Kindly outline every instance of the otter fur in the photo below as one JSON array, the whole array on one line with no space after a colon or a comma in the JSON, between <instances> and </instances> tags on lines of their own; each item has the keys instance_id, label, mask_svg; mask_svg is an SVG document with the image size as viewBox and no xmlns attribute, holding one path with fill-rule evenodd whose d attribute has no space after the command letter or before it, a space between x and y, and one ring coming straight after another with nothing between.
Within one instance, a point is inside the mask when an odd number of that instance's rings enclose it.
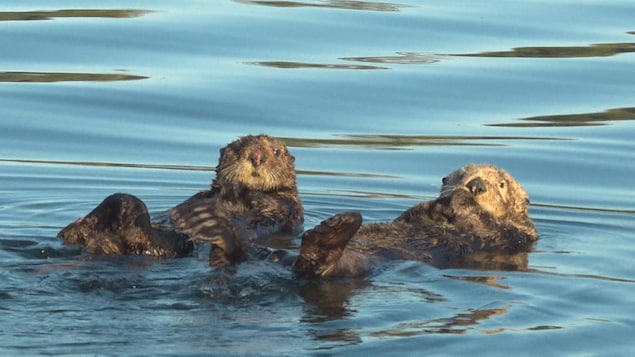
<instances>
[{"instance_id":1,"label":"otter fur","mask_svg":"<svg viewBox=\"0 0 635 357\"><path fill-rule=\"evenodd\" d=\"M209 190L200 192L168 211L169 218L159 223L152 224L144 203L135 196L127 194L115 194L108 197L90 213L67 226L58 233L58 237L68 244L77 244L86 248L88 253L119 255L129 254L168 257L179 257L191 255L193 248L192 241L210 241L215 248L210 252L210 261L215 265L232 264L245 259L248 250L243 247L250 242L257 242L273 234L294 234L300 231L303 223L303 208L297 192L294 158L280 140L267 135L249 135L240 138L221 149L215 177Z\"/></svg>"},{"instance_id":2,"label":"otter fur","mask_svg":"<svg viewBox=\"0 0 635 357\"><path fill-rule=\"evenodd\" d=\"M355 276L367 275L378 259L404 259L425 261L440 267L452 266L457 261L468 262L484 254L507 255L528 252L538 237L536 229L528 214L529 198L522 186L504 170L488 164L471 164L451 173L443 179L440 195L437 199L419 204L405 211L395 221L361 225L361 214L354 212L346 212L332 217L304 233L299 256L291 263L296 274L308 277Z\"/></svg>"}]
</instances>

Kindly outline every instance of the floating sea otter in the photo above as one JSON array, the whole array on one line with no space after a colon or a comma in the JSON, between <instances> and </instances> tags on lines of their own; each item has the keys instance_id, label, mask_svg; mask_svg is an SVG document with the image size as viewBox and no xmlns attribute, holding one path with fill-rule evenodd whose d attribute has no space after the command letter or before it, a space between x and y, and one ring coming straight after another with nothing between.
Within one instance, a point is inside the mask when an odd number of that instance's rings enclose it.
<instances>
[{"instance_id":1,"label":"floating sea otter","mask_svg":"<svg viewBox=\"0 0 635 357\"><path fill-rule=\"evenodd\" d=\"M349 212L336 215L304 233L299 255L292 263L294 273L310 277L359 276L367 274L378 259L402 259L426 261L438 266L447 266L458 260L468 261L484 254L510 255L529 251L537 238L537 232L528 214L529 198L522 186L503 170L490 165L472 164L453 172L444 178L440 195L437 199L417 205L407 210L392 222L363 225L360 213Z\"/></svg>"},{"instance_id":2,"label":"floating sea otter","mask_svg":"<svg viewBox=\"0 0 635 357\"><path fill-rule=\"evenodd\" d=\"M151 224L146 205L135 196L121 193L109 196L89 214L66 227L57 234L65 243L82 245L90 254L106 254L123 255L128 254L167 257L181 257L191 255L193 248L192 240L212 240L226 243L211 251L210 260L216 264L233 264L245 259L246 251L243 247L247 242L258 241L271 234L280 233L297 234L303 225L303 208L297 192L294 158L280 140L266 135L250 136L240 138L221 149L216 178L212 182L211 189L200 192L170 210L168 225Z\"/></svg>"}]
</instances>

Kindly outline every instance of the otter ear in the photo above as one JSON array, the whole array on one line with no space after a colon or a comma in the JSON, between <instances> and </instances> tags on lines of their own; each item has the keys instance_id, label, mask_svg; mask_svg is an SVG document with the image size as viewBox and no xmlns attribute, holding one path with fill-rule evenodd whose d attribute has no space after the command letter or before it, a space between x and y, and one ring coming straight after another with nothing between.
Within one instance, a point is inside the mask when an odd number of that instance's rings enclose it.
<instances>
[{"instance_id":1,"label":"otter ear","mask_svg":"<svg viewBox=\"0 0 635 357\"><path fill-rule=\"evenodd\" d=\"M222 159L223 158L229 155L238 155L241 151L242 143L247 140L244 138L239 138L239 139L235 141L228 144L220 149L220 154Z\"/></svg>"},{"instance_id":2,"label":"otter ear","mask_svg":"<svg viewBox=\"0 0 635 357\"><path fill-rule=\"evenodd\" d=\"M226 152L228 149L228 147L226 146L219 149L219 156L218 160L217 169L221 166L222 161L226 156Z\"/></svg>"}]
</instances>

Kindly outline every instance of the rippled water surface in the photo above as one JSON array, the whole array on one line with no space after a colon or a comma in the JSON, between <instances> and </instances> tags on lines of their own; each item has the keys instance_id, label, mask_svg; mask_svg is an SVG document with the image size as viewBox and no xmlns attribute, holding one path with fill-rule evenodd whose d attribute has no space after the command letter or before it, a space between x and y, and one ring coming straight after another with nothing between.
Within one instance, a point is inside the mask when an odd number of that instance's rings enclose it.
<instances>
[{"instance_id":1,"label":"rippled water surface","mask_svg":"<svg viewBox=\"0 0 635 357\"><path fill-rule=\"evenodd\" d=\"M635 122L635 4L631 1L402 1L398 3L365 1L10 1L0 3L0 310L0 354L224 355L439 354L457 355L560 354L629 355L633 353L635 257ZM209 185L220 146L246 134L266 133L282 138L296 157L299 188L306 212L306 228L342 210L360 210L366 222L390 220L414 203L435 197L443 175L470 162L489 162L509 170L529 191L540 240L521 271L438 269L421 263L396 261L366 279L319 282L298 281L288 270L262 261L250 261L230 270L209 267L205 248L194 258L160 260L140 257L96 258L61 244L54 235L69 222L87 213L110 192L131 192L144 200L152 212L161 212Z\"/></svg>"}]
</instances>

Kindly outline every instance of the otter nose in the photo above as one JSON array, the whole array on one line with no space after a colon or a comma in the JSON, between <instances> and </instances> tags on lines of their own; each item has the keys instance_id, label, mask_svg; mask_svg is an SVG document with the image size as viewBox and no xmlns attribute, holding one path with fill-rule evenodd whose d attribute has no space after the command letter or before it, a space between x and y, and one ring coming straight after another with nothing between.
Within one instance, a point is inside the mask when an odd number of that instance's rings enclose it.
<instances>
[{"instance_id":1,"label":"otter nose","mask_svg":"<svg viewBox=\"0 0 635 357\"><path fill-rule=\"evenodd\" d=\"M466 185L469 191L475 195L483 194L486 190L486 186L482 179L480 177L476 177L468 182Z\"/></svg>"},{"instance_id":2,"label":"otter nose","mask_svg":"<svg viewBox=\"0 0 635 357\"><path fill-rule=\"evenodd\" d=\"M264 161L262 156L263 156L261 151L260 150L256 150L249 155L249 158L252 163L254 167L256 167L260 166L263 161Z\"/></svg>"}]
</instances>

